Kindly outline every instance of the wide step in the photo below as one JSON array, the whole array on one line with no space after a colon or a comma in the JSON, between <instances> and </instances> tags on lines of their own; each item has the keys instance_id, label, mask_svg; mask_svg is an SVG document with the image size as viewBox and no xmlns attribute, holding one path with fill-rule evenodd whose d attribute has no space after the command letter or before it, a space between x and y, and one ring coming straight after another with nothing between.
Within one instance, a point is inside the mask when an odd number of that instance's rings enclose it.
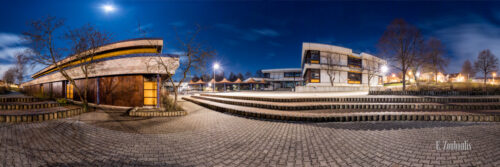
<instances>
[{"instance_id":1,"label":"wide step","mask_svg":"<svg viewBox=\"0 0 500 167\"><path fill-rule=\"evenodd\" d=\"M205 100L234 105L260 108L267 109L291 111L294 110L322 110L326 109L345 110L384 110L386 111L397 110L414 111L412 110L425 111L436 111L440 110L451 111L464 110L462 111L475 110L500 110L500 103L360 103L338 102L299 102L291 103L247 100L236 99L206 96L192 96L193 98Z\"/></svg>"},{"instance_id":2,"label":"wide step","mask_svg":"<svg viewBox=\"0 0 500 167\"><path fill-rule=\"evenodd\" d=\"M249 96L229 95L213 94L200 94L200 96L205 96L225 98L245 100L261 101L276 102L338 102L361 103L424 103L481 103L500 102L500 98L496 97L425 97L403 96L394 96L390 97L384 96L374 96L352 97L309 97L301 98L299 97L287 98L265 97Z\"/></svg>"},{"instance_id":3,"label":"wide step","mask_svg":"<svg viewBox=\"0 0 500 167\"><path fill-rule=\"evenodd\" d=\"M183 99L217 111L230 113L246 117L281 120L300 121L482 121L491 122L493 121L500 122L500 111L475 112L453 111L445 111L433 112L429 111L411 112L382 111L376 112L337 112L333 111L329 113L312 113L305 111L300 112L294 111L287 111L275 110L251 107L228 104L197 98L189 97L183 97Z\"/></svg>"},{"instance_id":4,"label":"wide step","mask_svg":"<svg viewBox=\"0 0 500 167\"><path fill-rule=\"evenodd\" d=\"M48 102L9 102L1 103L0 106L0 110L17 110L36 109L42 109L47 108L58 107L59 105L58 103L54 102L50 102L46 101Z\"/></svg>"}]
</instances>

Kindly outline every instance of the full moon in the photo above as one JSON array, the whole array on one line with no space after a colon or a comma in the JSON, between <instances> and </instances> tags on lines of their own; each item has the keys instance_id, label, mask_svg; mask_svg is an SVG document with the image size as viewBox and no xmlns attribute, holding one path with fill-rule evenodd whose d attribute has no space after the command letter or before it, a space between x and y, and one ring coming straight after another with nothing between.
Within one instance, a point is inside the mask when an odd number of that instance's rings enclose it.
<instances>
[{"instance_id":1,"label":"full moon","mask_svg":"<svg viewBox=\"0 0 500 167\"><path fill-rule=\"evenodd\" d=\"M111 5L107 4L109 5L103 5L102 8L106 13L111 12L113 12L115 9L115 7Z\"/></svg>"}]
</instances>

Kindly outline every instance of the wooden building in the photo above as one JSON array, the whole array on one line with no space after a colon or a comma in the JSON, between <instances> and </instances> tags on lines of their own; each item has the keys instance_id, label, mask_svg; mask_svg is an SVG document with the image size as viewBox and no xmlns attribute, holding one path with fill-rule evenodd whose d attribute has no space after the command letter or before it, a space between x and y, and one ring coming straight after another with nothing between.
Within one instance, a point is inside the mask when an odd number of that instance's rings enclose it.
<instances>
[{"instance_id":1,"label":"wooden building","mask_svg":"<svg viewBox=\"0 0 500 167\"><path fill-rule=\"evenodd\" d=\"M167 74L166 70L156 63L161 61L168 65L168 70L172 75L179 66L179 56L171 54L162 54L163 44L163 40L156 38L142 38L116 42L102 46L97 49L97 53L93 57L93 62L90 68L88 84L89 88L87 96L89 103L102 104L120 106L158 106L160 101L159 94L161 76ZM30 95L42 94L48 97L55 98L64 98L80 100L75 87L68 82L59 72L53 64L32 75L33 80L23 84L25 91ZM76 59L80 56L89 57L88 51L75 55L71 55L60 61L61 65L74 80L75 78L76 86L83 92L85 81L84 75L80 67L82 59Z\"/></svg>"}]
</instances>

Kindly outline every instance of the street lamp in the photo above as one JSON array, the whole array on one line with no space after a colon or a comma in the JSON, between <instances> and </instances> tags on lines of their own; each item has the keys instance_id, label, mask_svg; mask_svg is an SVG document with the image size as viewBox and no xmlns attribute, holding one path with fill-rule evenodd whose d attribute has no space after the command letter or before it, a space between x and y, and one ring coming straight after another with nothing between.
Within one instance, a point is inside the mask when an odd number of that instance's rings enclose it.
<instances>
[{"instance_id":1,"label":"street lamp","mask_svg":"<svg viewBox=\"0 0 500 167\"><path fill-rule=\"evenodd\" d=\"M496 72L494 72L492 73L493 79L492 77L493 81L493 84L495 84L495 80L494 80L496 76Z\"/></svg>"},{"instance_id":2,"label":"street lamp","mask_svg":"<svg viewBox=\"0 0 500 167\"><path fill-rule=\"evenodd\" d=\"M382 76L382 85L384 85L384 79L385 75L388 71L388 69L387 65L383 65L381 68L381 71L383 75Z\"/></svg>"},{"instance_id":3,"label":"street lamp","mask_svg":"<svg viewBox=\"0 0 500 167\"><path fill-rule=\"evenodd\" d=\"M220 67L218 63L215 63L213 66L213 77L214 81L213 88L213 92L215 92L215 85L216 81L215 76L215 70L218 69L220 68L218 67Z\"/></svg>"}]
</instances>

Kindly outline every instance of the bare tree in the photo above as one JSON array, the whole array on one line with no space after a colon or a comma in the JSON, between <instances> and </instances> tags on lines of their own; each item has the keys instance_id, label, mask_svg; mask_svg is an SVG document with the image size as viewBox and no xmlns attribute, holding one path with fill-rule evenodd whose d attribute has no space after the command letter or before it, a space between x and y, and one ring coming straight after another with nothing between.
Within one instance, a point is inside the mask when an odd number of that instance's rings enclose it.
<instances>
[{"instance_id":1,"label":"bare tree","mask_svg":"<svg viewBox=\"0 0 500 167\"><path fill-rule=\"evenodd\" d=\"M494 57L496 56L492 54L489 49L487 49L480 52L477 59L474 63L475 72L476 71L482 73L484 78L484 84L483 88L486 92L486 88L487 76L491 73L497 71L498 67L498 58Z\"/></svg>"},{"instance_id":2,"label":"bare tree","mask_svg":"<svg viewBox=\"0 0 500 167\"><path fill-rule=\"evenodd\" d=\"M425 48L426 54L423 60L427 60L426 64L433 73L435 77L435 81L437 84L438 76L438 72L443 71L444 71L444 69L448 64L448 60L443 57L443 55L445 51L444 47L441 42L441 41L435 38L430 38L426 43L426 50Z\"/></svg>"},{"instance_id":3,"label":"bare tree","mask_svg":"<svg viewBox=\"0 0 500 167\"><path fill-rule=\"evenodd\" d=\"M368 84L369 92L371 89L371 84L372 80L375 76L379 76L381 71L379 62L378 61L375 57L371 56L367 59L365 59L366 65L365 63L364 70L365 70L367 75Z\"/></svg>"},{"instance_id":4,"label":"bare tree","mask_svg":"<svg viewBox=\"0 0 500 167\"><path fill-rule=\"evenodd\" d=\"M24 75L26 73L25 69L29 59L27 55L23 53L17 53L15 57L15 61L16 77L17 80L19 85L21 85L23 81Z\"/></svg>"},{"instance_id":5,"label":"bare tree","mask_svg":"<svg viewBox=\"0 0 500 167\"><path fill-rule=\"evenodd\" d=\"M8 84L13 84L15 81L16 72L16 68L14 67L9 68L7 71L4 72L3 80Z\"/></svg>"},{"instance_id":6,"label":"bare tree","mask_svg":"<svg viewBox=\"0 0 500 167\"><path fill-rule=\"evenodd\" d=\"M406 87L406 74L409 69L417 58L420 51L423 44L423 40L419 29L409 24L405 21L401 19L395 19L387 28L382 36L379 41L378 46L384 56L387 57L390 62L391 66L401 71L403 75L402 79L403 83L403 92Z\"/></svg>"},{"instance_id":7,"label":"bare tree","mask_svg":"<svg viewBox=\"0 0 500 167\"><path fill-rule=\"evenodd\" d=\"M30 59L34 63L53 67L73 86L83 103L84 110L88 109L86 97L88 86L88 70L93 61L92 57L95 56L95 49L91 48L97 48L97 45L104 43L89 35L97 32L88 26L79 29L71 30L64 36L68 39L70 39L71 45L70 51L76 54L75 57L76 61L80 61L81 65L80 66L87 81L85 83L85 89L81 89L75 82L74 75L70 75L61 61L64 57L63 54L64 48L56 46L55 40L60 37L55 36L64 24L64 20L56 17L48 16L41 19L32 21L28 23L30 30L23 33L30 42L31 40L31 54ZM75 34L79 34L82 36L88 36L84 39L78 39L78 35ZM69 34L73 34L75 39L68 38ZM77 51L82 51L89 48L88 52L80 53Z\"/></svg>"},{"instance_id":8,"label":"bare tree","mask_svg":"<svg viewBox=\"0 0 500 167\"><path fill-rule=\"evenodd\" d=\"M466 76L468 81L470 77L474 77L475 75L475 73L471 63L469 60L466 60L462 66L462 68L461 73Z\"/></svg>"},{"instance_id":9,"label":"bare tree","mask_svg":"<svg viewBox=\"0 0 500 167\"><path fill-rule=\"evenodd\" d=\"M79 90L78 90L80 98L85 108L87 108L88 104L89 78L89 76L96 73L95 69L96 63L95 58L99 52L99 48L109 42L111 37L108 33L96 29L92 24L88 24L78 28L69 31L65 34L65 38L69 40L70 46L70 50L71 54L75 56L74 61L78 62L82 75L83 73L84 84L83 93Z\"/></svg>"},{"instance_id":10,"label":"bare tree","mask_svg":"<svg viewBox=\"0 0 500 167\"><path fill-rule=\"evenodd\" d=\"M173 65L171 62L165 62L158 54L158 59L155 59L160 67L159 70L167 72L167 76L164 82L170 82L173 88L174 94L174 103L173 107L177 105L178 89L186 79L189 76L194 72L203 72L209 60L215 55L215 51L206 46L202 43L197 40L197 38L201 30L201 29L198 25L194 31L187 34L184 38L180 37L178 33L177 34L178 49L183 53L179 57L184 61L180 61L180 65L177 71L180 75L177 85L174 81L173 76L174 74L169 71Z\"/></svg>"},{"instance_id":11,"label":"bare tree","mask_svg":"<svg viewBox=\"0 0 500 167\"><path fill-rule=\"evenodd\" d=\"M337 63L340 62L340 57L341 56L337 55L328 54L326 57L326 71L330 81L331 86L334 86L334 82L336 77L336 73L339 73L337 72L338 70L334 67L339 64Z\"/></svg>"}]
</instances>

